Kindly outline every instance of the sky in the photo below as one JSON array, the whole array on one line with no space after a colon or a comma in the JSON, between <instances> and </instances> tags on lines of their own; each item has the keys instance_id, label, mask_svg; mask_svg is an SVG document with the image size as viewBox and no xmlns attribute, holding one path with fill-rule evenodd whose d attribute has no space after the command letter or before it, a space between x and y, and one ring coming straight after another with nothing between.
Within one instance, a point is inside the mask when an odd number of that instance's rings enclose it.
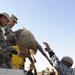
<instances>
[{"instance_id":1,"label":"sky","mask_svg":"<svg viewBox=\"0 0 75 75\"><path fill-rule=\"evenodd\" d=\"M18 20L18 24L15 25L12 30L15 31L24 27L32 32L36 39L43 48L44 50L45 46L43 44L44 41L48 42L52 50L53 50L60 60L61 60L63 56L69 56L73 58L74 62L75 62L75 36L74 31L75 33L75 0L1 0L0 3L0 12L6 12L11 15L11 14L15 14L13 15L17 16ZM35 54L35 57L37 61L37 63L35 63L37 70L37 71L41 71L45 69L46 69L46 67L52 68L48 61L46 59L39 51L38 49L36 56ZM28 59L26 59L25 67L26 65L26 68L29 63L30 63ZM47 52L45 50L45 53L49 56ZM74 64L72 67L75 67L75 63Z\"/></svg>"}]
</instances>

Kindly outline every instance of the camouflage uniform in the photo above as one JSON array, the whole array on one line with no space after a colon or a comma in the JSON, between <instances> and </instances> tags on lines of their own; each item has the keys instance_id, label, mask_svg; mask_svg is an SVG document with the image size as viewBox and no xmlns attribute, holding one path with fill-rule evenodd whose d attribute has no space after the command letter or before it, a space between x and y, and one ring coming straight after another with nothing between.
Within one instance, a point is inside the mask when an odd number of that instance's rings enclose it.
<instances>
[{"instance_id":1,"label":"camouflage uniform","mask_svg":"<svg viewBox=\"0 0 75 75\"><path fill-rule=\"evenodd\" d=\"M16 31L14 33L8 25L6 25L5 28L6 33L5 34L7 38L7 40L6 40L9 45L15 45L15 42L18 36L22 31L21 29L20 29Z\"/></svg>"},{"instance_id":2,"label":"camouflage uniform","mask_svg":"<svg viewBox=\"0 0 75 75\"><path fill-rule=\"evenodd\" d=\"M51 62L54 68L58 71L58 75L74 75L73 69L71 68L69 68L62 64L60 60L58 58L53 51L50 51L49 53Z\"/></svg>"},{"instance_id":3,"label":"camouflage uniform","mask_svg":"<svg viewBox=\"0 0 75 75\"><path fill-rule=\"evenodd\" d=\"M13 32L11 31L10 26L8 29L8 26L2 27L0 25L0 48L1 46L0 53L0 67L3 68L12 68L11 61L11 56L10 56L12 53L17 55L18 52L13 48L12 47L11 45L12 43L13 45L13 39L14 39L15 41L15 35L16 35L17 38L17 36L19 31L17 32L18 31L14 32L15 33L14 35ZM13 36L11 35L12 33L14 36ZM9 43L10 41L11 44L10 45ZM14 38L12 39L12 36ZM9 40L10 37L11 40ZM8 42L8 41L9 41L9 42Z\"/></svg>"}]
</instances>

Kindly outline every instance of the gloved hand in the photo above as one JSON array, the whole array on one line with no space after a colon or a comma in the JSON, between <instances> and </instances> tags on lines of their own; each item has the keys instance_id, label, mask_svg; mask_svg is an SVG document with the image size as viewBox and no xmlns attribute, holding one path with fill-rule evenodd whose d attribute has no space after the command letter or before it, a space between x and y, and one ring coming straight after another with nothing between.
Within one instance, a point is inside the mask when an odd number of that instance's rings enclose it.
<instances>
[{"instance_id":1,"label":"gloved hand","mask_svg":"<svg viewBox=\"0 0 75 75\"><path fill-rule=\"evenodd\" d=\"M26 30L23 26L22 30Z\"/></svg>"},{"instance_id":2,"label":"gloved hand","mask_svg":"<svg viewBox=\"0 0 75 75\"><path fill-rule=\"evenodd\" d=\"M43 43L46 47L44 50L48 51L47 52L51 51L51 49L48 43L47 42L43 42Z\"/></svg>"},{"instance_id":3,"label":"gloved hand","mask_svg":"<svg viewBox=\"0 0 75 75\"><path fill-rule=\"evenodd\" d=\"M18 52L18 54L17 55L23 58L27 57L25 56L27 55L23 52Z\"/></svg>"}]
</instances>

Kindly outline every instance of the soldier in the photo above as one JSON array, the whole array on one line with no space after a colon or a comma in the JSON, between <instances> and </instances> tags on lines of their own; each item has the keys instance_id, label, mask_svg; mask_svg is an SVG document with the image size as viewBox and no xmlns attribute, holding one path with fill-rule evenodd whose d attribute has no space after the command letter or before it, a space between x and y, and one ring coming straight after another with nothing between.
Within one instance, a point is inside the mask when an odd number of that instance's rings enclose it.
<instances>
[{"instance_id":1,"label":"soldier","mask_svg":"<svg viewBox=\"0 0 75 75\"><path fill-rule=\"evenodd\" d=\"M17 25L18 18L14 15L12 14L10 18L10 22L9 20L8 25L11 29L16 23Z\"/></svg>"},{"instance_id":2,"label":"soldier","mask_svg":"<svg viewBox=\"0 0 75 75\"><path fill-rule=\"evenodd\" d=\"M9 33L6 28L6 26L10 19L9 15L7 13L3 12L4 13L0 13L0 67L3 68L12 68L11 61L11 56L10 58L11 53L18 55L22 57L24 57L25 54L21 52L17 52L13 47L12 49L12 46L8 44L7 39L7 34L9 34Z\"/></svg>"},{"instance_id":3,"label":"soldier","mask_svg":"<svg viewBox=\"0 0 75 75\"><path fill-rule=\"evenodd\" d=\"M9 45L15 45L15 42L18 36L22 31L22 29L16 30L18 31L13 32L11 28L17 23L18 18L15 16L13 15L12 14L8 23L5 28L6 32L7 42Z\"/></svg>"},{"instance_id":4,"label":"soldier","mask_svg":"<svg viewBox=\"0 0 75 75\"><path fill-rule=\"evenodd\" d=\"M33 69L33 68L32 64L29 64L28 67L27 75L33 75L32 71Z\"/></svg>"},{"instance_id":5,"label":"soldier","mask_svg":"<svg viewBox=\"0 0 75 75\"><path fill-rule=\"evenodd\" d=\"M56 75L54 69L51 69L50 74L51 75Z\"/></svg>"},{"instance_id":6,"label":"soldier","mask_svg":"<svg viewBox=\"0 0 75 75\"><path fill-rule=\"evenodd\" d=\"M67 56L63 57L61 61L60 61L53 51L51 49L47 43L45 41L44 43L46 46L45 50L49 53L51 62L53 67L58 71L58 75L74 75L73 69L71 67L73 64L73 59L72 58Z\"/></svg>"},{"instance_id":7,"label":"soldier","mask_svg":"<svg viewBox=\"0 0 75 75\"><path fill-rule=\"evenodd\" d=\"M5 47L6 47L5 36L4 36L5 31L4 31L4 28L3 28L4 26L7 25L8 21L10 20L10 18L8 14L4 12L4 13L0 13L0 68L6 68L7 66L5 65L5 60L4 61L3 50L5 51ZM2 49L4 49L2 50Z\"/></svg>"}]
</instances>

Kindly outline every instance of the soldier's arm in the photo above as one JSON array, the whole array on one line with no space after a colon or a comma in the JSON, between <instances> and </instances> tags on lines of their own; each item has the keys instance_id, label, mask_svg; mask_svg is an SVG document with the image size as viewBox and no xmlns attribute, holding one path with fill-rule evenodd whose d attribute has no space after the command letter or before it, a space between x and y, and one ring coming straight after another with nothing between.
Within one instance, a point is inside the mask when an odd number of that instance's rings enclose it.
<instances>
[{"instance_id":1,"label":"soldier's arm","mask_svg":"<svg viewBox=\"0 0 75 75\"><path fill-rule=\"evenodd\" d=\"M74 73L72 69L73 68L69 68L67 67L63 64L62 63L55 54L51 49L49 45L45 42L44 43L46 46L45 50L49 53L50 59L51 62L53 67L60 73L58 74L67 75L74 75Z\"/></svg>"},{"instance_id":2,"label":"soldier's arm","mask_svg":"<svg viewBox=\"0 0 75 75\"><path fill-rule=\"evenodd\" d=\"M24 30L20 29L16 31L14 31L14 32L16 36L16 38L17 38L19 34Z\"/></svg>"}]
</instances>

